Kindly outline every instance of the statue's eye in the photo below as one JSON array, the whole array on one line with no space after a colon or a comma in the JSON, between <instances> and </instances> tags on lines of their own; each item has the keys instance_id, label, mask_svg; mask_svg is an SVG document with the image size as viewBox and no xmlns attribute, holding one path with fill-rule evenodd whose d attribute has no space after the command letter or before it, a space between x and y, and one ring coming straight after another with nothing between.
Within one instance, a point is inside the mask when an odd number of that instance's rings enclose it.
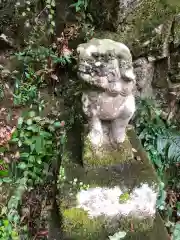
<instances>
[{"instance_id":1,"label":"statue's eye","mask_svg":"<svg viewBox=\"0 0 180 240\"><path fill-rule=\"evenodd\" d=\"M95 52L93 54L92 52L92 56L95 58L98 58L99 54Z\"/></svg>"}]
</instances>

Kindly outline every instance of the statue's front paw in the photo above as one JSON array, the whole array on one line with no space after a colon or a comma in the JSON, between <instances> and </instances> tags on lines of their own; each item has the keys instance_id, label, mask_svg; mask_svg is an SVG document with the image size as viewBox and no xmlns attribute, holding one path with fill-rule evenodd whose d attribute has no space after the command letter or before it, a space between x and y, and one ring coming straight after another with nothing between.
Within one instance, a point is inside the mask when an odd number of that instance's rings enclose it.
<instances>
[{"instance_id":1,"label":"statue's front paw","mask_svg":"<svg viewBox=\"0 0 180 240\"><path fill-rule=\"evenodd\" d=\"M112 131L110 136L111 140L111 144L112 143L116 145L118 145L124 142L125 140L125 138L126 134L124 129L123 129L120 131L118 131L118 128L116 131L112 133Z\"/></svg>"},{"instance_id":2,"label":"statue's front paw","mask_svg":"<svg viewBox=\"0 0 180 240\"><path fill-rule=\"evenodd\" d=\"M100 131L96 130L92 130L89 134L89 139L91 143L93 146L98 148L102 146L103 142L103 133Z\"/></svg>"},{"instance_id":3,"label":"statue's front paw","mask_svg":"<svg viewBox=\"0 0 180 240\"><path fill-rule=\"evenodd\" d=\"M115 144L120 144L124 142L125 140L125 133L123 134L118 136L113 140L117 143Z\"/></svg>"}]
</instances>

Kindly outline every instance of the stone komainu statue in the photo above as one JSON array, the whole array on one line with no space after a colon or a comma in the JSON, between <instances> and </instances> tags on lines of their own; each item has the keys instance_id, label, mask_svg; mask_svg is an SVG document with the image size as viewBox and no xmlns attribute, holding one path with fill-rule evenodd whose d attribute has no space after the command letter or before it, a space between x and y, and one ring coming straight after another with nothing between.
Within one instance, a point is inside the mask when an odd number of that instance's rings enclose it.
<instances>
[{"instance_id":1,"label":"stone komainu statue","mask_svg":"<svg viewBox=\"0 0 180 240\"><path fill-rule=\"evenodd\" d=\"M107 145L115 145L123 142L125 138L125 132L127 124L134 114L135 108L135 102L133 94L135 83L135 76L133 70L131 53L127 46L121 43L108 39L91 39L88 43L80 44L77 49L79 58L78 63L78 77L84 84L82 100L83 106L83 110L88 119L90 131L89 132L88 137L93 147L101 147Z\"/></svg>"}]
</instances>

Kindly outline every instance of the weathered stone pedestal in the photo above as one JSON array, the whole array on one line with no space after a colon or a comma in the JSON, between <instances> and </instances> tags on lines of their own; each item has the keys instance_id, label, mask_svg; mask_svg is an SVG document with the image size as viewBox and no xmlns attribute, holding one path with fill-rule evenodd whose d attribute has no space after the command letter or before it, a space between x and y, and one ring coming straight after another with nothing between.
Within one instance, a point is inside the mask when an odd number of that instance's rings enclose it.
<instances>
[{"instance_id":1,"label":"weathered stone pedestal","mask_svg":"<svg viewBox=\"0 0 180 240\"><path fill-rule=\"evenodd\" d=\"M84 167L70 163L65 165L65 171L67 178L62 187L61 200L61 210L63 221L62 226L64 239L75 240L107 240L109 236L113 236L117 232L122 231L126 232L125 240L153 240L160 239L164 240L168 239L166 231L159 216L156 212L156 201L158 194L158 181L155 172L132 127L128 127L126 139L117 150L108 156L106 154L100 158L93 156L88 144L84 149L84 159L85 163Z\"/></svg>"}]
</instances>

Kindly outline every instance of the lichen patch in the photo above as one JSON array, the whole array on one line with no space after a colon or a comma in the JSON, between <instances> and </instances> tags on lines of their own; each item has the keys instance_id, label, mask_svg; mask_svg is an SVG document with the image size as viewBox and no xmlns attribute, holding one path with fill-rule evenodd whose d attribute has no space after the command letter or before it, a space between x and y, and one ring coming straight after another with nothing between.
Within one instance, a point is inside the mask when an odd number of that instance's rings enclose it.
<instances>
[{"instance_id":1,"label":"lichen patch","mask_svg":"<svg viewBox=\"0 0 180 240\"><path fill-rule=\"evenodd\" d=\"M78 205L77 207L82 209L88 212L89 217L92 218L101 216L105 216L111 218L117 217L118 218L132 216L136 218L140 218L153 217L155 214L156 210L155 206L157 197L157 192L152 189L148 184L143 184L139 187L136 187L130 194L128 199L124 202L119 201L120 196L124 193L122 191L117 185L113 188L105 188L99 187L91 188L87 190L81 190L77 195Z\"/></svg>"}]
</instances>

